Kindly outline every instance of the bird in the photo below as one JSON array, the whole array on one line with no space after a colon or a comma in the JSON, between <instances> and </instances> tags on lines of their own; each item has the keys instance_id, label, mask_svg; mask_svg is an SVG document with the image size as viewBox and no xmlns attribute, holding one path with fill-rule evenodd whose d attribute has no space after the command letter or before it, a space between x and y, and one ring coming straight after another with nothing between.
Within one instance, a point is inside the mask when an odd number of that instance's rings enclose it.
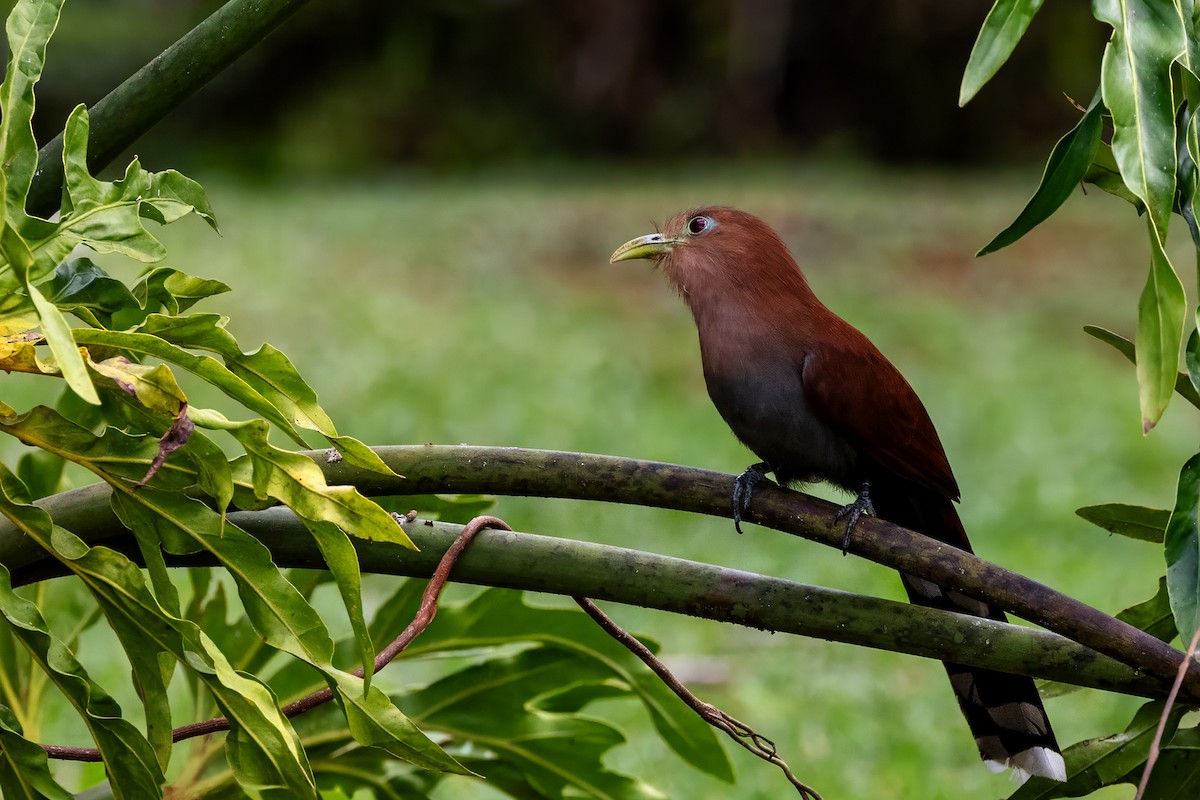
<instances>
[{"instance_id":1,"label":"bird","mask_svg":"<svg viewBox=\"0 0 1200 800\"><path fill-rule=\"evenodd\" d=\"M909 382L865 335L818 300L784 241L766 222L747 212L723 206L705 206L675 214L659 231L634 238L614 251L609 262L651 259L690 310L698 333L704 379L713 404L738 439L761 460L743 472L734 484L733 517L738 530L756 485L772 472L782 486L825 482L857 495L838 515L847 517L843 553L861 514L872 514L973 553L955 506L960 490L931 418ZM1065 763L1037 688L1031 678L945 662L952 688L985 765L997 772L1011 768L1020 783L1032 775L1066 781ZM912 603L998 620L1006 616L988 604L914 576L900 575Z\"/></svg>"}]
</instances>

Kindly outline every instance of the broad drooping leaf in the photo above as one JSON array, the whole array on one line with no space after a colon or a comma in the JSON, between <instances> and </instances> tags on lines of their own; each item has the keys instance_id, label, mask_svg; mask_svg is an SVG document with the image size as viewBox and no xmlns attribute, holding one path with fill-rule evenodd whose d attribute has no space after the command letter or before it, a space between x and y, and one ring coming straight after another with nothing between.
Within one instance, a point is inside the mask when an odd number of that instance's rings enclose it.
<instances>
[{"instance_id":1,"label":"broad drooping leaf","mask_svg":"<svg viewBox=\"0 0 1200 800\"><path fill-rule=\"evenodd\" d=\"M1090 325L1083 328L1086 333L1111 346L1126 357L1130 362L1136 364L1138 360L1134 343L1123 337L1106 329ZM1195 407L1200 408L1200 392L1190 379L1188 373L1178 372L1175 377L1174 390Z\"/></svg>"},{"instance_id":2,"label":"broad drooping leaf","mask_svg":"<svg viewBox=\"0 0 1200 800\"><path fill-rule=\"evenodd\" d=\"M551 798L604 798L638 800L663 797L659 792L639 781L606 768L602 763L605 752L624 742L624 735L607 723L577 715L537 710L534 704L566 674L573 680L601 682L605 669L577 651L543 646L510 657L495 658L452 674L402 698L403 707L415 718L464 742L483 746L461 748L460 759L481 775L489 777L497 765L518 772L531 797Z\"/></svg>"},{"instance_id":3,"label":"broad drooping leaf","mask_svg":"<svg viewBox=\"0 0 1200 800\"><path fill-rule=\"evenodd\" d=\"M1042 5L1043 0L996 0L985 20L971 53L963 76L958 101L960 106L966 105L1006 62L1028 27L1033 17Z\"/></svg>"},{"instance_id":4,"label":"broad drooping leaf","mask_svg":"<svg viewBox=\"0 0 1200 800\"><path fill-rule=\"evenodd\" d=\"M1139 301L1139 320L1137 337L1139 397L1144 431L1149 431L1161 417L1173 392L1181 344L1185 303L1183 287L1165 251L1170 214L1175 206L1177 153L1171 67L1187 48L1182 18L1174 6L1149 0L1094 0L1093 11L1097 19L1112 26L1113 35L1105 49L1102 64L1102 95L1113 122L1112 151L1128 189L1146 204L1151 261L1147 281Z\"/></svg>"},{"instance_id":5,"label":"broad drooping leaf","mask_svg":"<svg viewBox=\"0 0 1200 800\"><path fill-rule=\"evenodd\" d=\"M1032 778L1011 796L1009 800L1046 800L1057 797L1086 795L1104 786L1128 781L1145 761L1163 711L1163 702L1155 701L1142 705L1124 732L1110 736L1082 741L1067 748L1064 752L1068 779L1065 784L1042 778ZM1173 734L1186 708L1176 705L1171 710L1166 731L1166 741Z\"/></svg>"},{"instance_id":6,"label":"broad drooping leaf","mask_svg":"<svg viewBox=\"0 0 1200 800\"><path fill-rule=\"evenodd\" d=\"M491 589L466 605L440 608L436 626L432 626L406 650L405 657L415 657L425 653L459 650L510 642L514 640L536 642L574 650L582 660L600 666L609 679L617 681L643 705L663 740L686 762L722 780L733 781L732 768L711 727L674 695L639 659L597 627L585 614L572 610L540 608L527 605L519 592ZM420 587L406 583L377 613L370 628L376 643L380 647L398 634L413 617L418 606Z\"/></svg>"},{"instance_id":7,"label":"broad drooping leaf","mask_svg":"<svg viewBox=\"0 0 1200 800\"><path fill-rule=\"evenodd\" d=\"M1190 640L1200 622L1200 520L1200 454L1190 459L1181 470L1178 485L1176 503L1165 534L1165 552L1167 564L1167 586L1176 623L1185 641Z\"/></svg>"},{"instance_id":8,"label":"broad drooping leaf","mask_svg":"<svg viewBox=\"0 0 1200 800\"><path fill-rule=\"evenodd\" d=\"M1172 641L1178 634L1170 605L1165 576L1159 580L1158 590L1153 598L1128 608L1115 615L1115 617L1166 642Z\"/></svg>"},{"instance_id":9,"label":"broad drooping leaf","mask_svg":"<svg viewBox=\"0 0 1200 800\"><path fill-rule=\"evenodd\" d=\"M1110 532L1144 541L1161 543L1170 515L1168 510L1156 509L1117 503L1083 507L1076 510L1076 514L1085 520Z\"/></svg>"},{"instance_id":10,"label":"broad drooping leaf","mask_svg":"<svg viewBox=\"0 0 1200 800\"><path fill-rule=\"evenodd\" d=\"M1074 128L1057 143L1051 153L1038 188L1017 219L976 254L981 256L994 252L1015 242L1054 213L1066 200L1085 177L1100 144L1103 107L1098 93L1091 105Z\"/></svg>"}]
</instances>

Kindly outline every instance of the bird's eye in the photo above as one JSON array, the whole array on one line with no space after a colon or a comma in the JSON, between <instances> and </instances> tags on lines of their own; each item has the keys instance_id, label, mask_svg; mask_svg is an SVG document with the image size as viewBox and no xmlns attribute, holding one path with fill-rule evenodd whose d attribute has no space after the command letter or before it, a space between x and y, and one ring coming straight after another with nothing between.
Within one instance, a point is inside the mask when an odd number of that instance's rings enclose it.
<instances>
[{"instance_id":1,"label":"bird's eye","mask_svg":"<svg viewBox=\"0 0 1200 800\"><path fill-rule=\"evenodd\" d=\"M710 217L704 216L695 216L688 220L686 224L686 230L689 235L698 235L703 233L714 227L716 223Z\"/></svg>"}]
</instances>

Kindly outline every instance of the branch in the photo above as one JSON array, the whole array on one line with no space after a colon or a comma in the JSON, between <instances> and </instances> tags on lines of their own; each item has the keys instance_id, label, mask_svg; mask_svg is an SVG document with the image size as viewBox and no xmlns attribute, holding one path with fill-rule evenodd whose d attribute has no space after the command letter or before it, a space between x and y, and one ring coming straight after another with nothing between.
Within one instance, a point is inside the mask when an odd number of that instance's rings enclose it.
<instances>
[{"instance_id":1,"label":"branch","mask_svg":"<svg viewBox=\"0 0 1200 800\"><path fill-rule=\"evenodd\" d=\"M89 168L93 173L107 165L154 125L282 23L308 0L230 0L226 4L169 47L89 109L91 123L88 158ZM63 182L62 139L61 134L39 150L38 168L26 203L30 213L46 217L58 209Z\"/></svg>"},{"instance_id":2,"label":"branch","mask_svg":"<svg viewBox=\"0 0 1200 800\"><path fill-rule=\"evenodd\" d=\"M366 493L378 495L423 494L442 492L485 493L598 500L652 506L729 517L733 480L731 475L655 462L596 455L522 449L428 445L375 448L389 467L407 478L392 478L341 464L324 465L330 482L354 484ZM849 548L851 553L985 601L1150 674L1169 687L1185 659L1182 652L1128 624L1042 584L923 535L873 517L861 519ZM832 523L837 509L832 503L764 483L757 491L746 520L841 549L841 527ZM1181 694L1191 703L1200 703L1200 663L1188 665Z\"/></svg>"},{"instance_id":3,"label":"branch","mask_svg":"<svg viewBox=\"0 0 1200 800\"><path fill-rule=\"evenodd\" d=\"M455 581L573 596L579 595L775 631L803 635L1062 681L1072 684L1150 697L1165 697L1169 687L1110 658L1051 633L925 607L862 596L726 568L627 549L530 534L483 531L455 567ZM420 519L402 526L421 551L416 552L390 544L352 539L364 572L427 578L462 527ZM140 560L136 542L108 507L108 486L96 485L38 501L58 523L93 545L104 544ZM277 507L263 511L231 513L228 519L264 543L280 567L326 568L314 539L288 509ZM14 586L64 574L61 564L27 538L14 533L7 521L0 521L0 562L11 568ZM215 561L198 556L172 559L174 564L215 565Z\"/></svg>"}]
</instances>

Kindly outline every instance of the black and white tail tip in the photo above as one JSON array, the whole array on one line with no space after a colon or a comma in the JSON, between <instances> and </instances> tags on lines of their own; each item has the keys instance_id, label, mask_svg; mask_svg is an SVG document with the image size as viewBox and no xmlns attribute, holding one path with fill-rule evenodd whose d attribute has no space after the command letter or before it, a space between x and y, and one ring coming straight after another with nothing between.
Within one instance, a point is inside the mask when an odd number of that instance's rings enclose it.
<instances>
[{"instance_id":1,"label":"black and white tail tip","mask_svg":"<svg viewBox=\"0 0 1200 800\"><path fill-rule=\"evenodd\" d=\"M1013 780L1022 784L1032 776L1040 776L1064 783L1067 779L1063 755L1046 747L1033 747L1003 760L985 759L984 764L990 770L998 773L1011 768Z\"/></svg>"}]
</instances>

